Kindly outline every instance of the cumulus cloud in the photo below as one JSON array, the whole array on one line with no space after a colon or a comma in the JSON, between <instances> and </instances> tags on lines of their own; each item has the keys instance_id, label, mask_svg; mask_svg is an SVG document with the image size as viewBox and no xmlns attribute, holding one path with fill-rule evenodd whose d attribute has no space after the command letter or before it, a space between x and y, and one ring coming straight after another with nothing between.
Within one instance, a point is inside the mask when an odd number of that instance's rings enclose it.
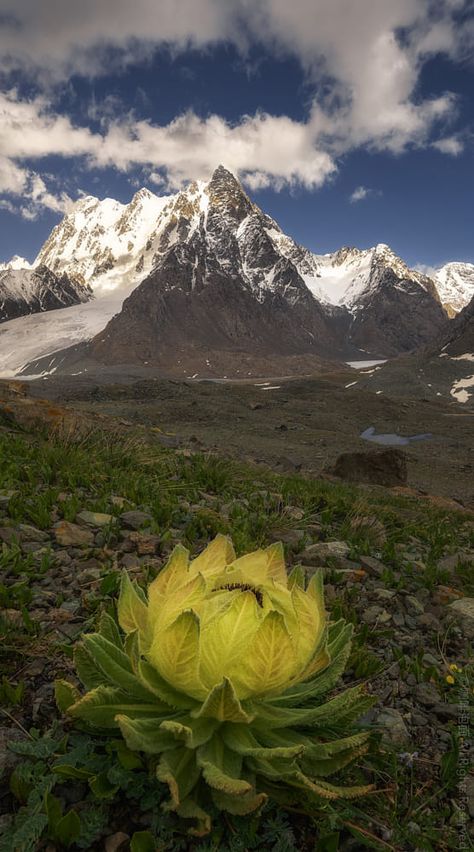
<instances>
[{"instance_id":1,"label":"cumulus cloud","mask_svg":"<svg viewBox=\"0 0 474 852\"><path fill-rule=\"evenodd\" d=\"M69 198L53 193L36 167L45 156L82 157L90 168L113 166L124 172L141 164L155 181L174 188L189 178L207 177L217 163L224 162L254 189L271 185L276 188L297 183L310 188L318 187L335 172L339 155L358 147L400 154L410 146L433 145L447 155L460 153L461 141L445 129L458 110L456 98L451 91L420 99L417 88L424 63L439 52L454 59L467 55L474 40L473 27L465 13L470 0L292 0L159 0L82 0L81 4L42 0L0 0L0 69L6 78L11 71L31 75L44 94L28 101L11 92L0 97L0 190L18 196L26 192L32 206L66 210ZM100 119L100 132L79 126L54 110L54 87L74 72L90 77L123 69L129 62L146 61L159 46L180 52L190 47L205 49L222 41L233 43L244 57L254 43L276 56L296 56L314 90L306 121L262 113L242 117L233 125L216 114L203 118L189 112L162 126L117 111L117 104L91 104L90 121Z\"/></svg>"},{"instance_id":2,"label":"cumulus cloud","mask_svg":"<svg viewBox=\"0 0 474 852\"><path fill-rule=\"evenodd\" d=\"M453 136L444 137L431 143L433 147L441 152L441 153L456 156L460 155L464 149L464 143L459 137L452 135Z\"/></svg>"},{"instance_id":3,"label":"cumulus cloud","mask_svg":"<svg viewBox=\"0 0 474 852\"><path fill-rule=\"evenodd\" d=\"M89 168L113 167L124 173L137 166L149 168L151 180L175 190L190 178L208 178L218 163L223 162L254 189L263 186L301 184L309 188L318 188L335 171L336 165L330 154L317 148L312 122L298 122L284 116L275 117L264 113L243 117L237 124L231 124L215 114L203 119L188 111L162 127L145 120L137 121L131 115L110 119L100 132L76 126L66 117L55 114L42 96L26 102L19 100L16 90L0 95L0 117L3 125L0 146L0 191L28 197L32 203L58 211L67 209L70 199L64 194L57 196L48 191L44 179L24 166L21 162L41 159L52 154L64 157L83 157Z\"/></svg>"},{"instance_id":4,"label":"cumulus cloud","mask_svg":"<svg viewBox=\"0 0 474 852\"><path fill-rule=\"evenodd\" d=\"M349 197L350 203L356 203L365 199L371 194L371 190L363 186L359 186L353 191Z\"/></svg>"}]
</instances>

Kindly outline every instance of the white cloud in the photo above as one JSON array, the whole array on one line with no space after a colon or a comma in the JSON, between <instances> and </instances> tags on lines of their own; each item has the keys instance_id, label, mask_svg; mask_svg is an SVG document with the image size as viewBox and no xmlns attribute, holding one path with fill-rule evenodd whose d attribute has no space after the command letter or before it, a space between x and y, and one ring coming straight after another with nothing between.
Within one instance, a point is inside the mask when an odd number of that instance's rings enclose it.
<instances>
[{"instance_id":1,"label":"white cloud","mask_svg":"<svg viewBox=\"0 0 474 852\"><path fill-rule=\"evenodd\" d=\"M363 186L359 186L352 192L349 198L350 202L354 203L358 202L367 198L371 191L367 188Z\"/></svg>"},{"instance_id":2,"label":"white cloud","mask_svg":"<svg viewBox=\"0 0 474 852\"><path fill-rule=\"evenodd\" d=\"M453 135L454 136L444 137L431 143L433 147L441 152L441 153L456 156L460 155L464 149L464 144L461 139Z\"/></svg>"},{"instance_id":3,"label":"white cloud","mask_svg":"<svg viewBox=\"0 0 474 852\"><path fill-rule=\"evenodd\" d=\"M206 177L220 161L241 176L253 190L270 185L277 188L298 183L311 188L318 187L334 173L339 155L359 147L399 154L411 146L433 146L451 156L460 153L462 143L445 129L458 110L455 94L446 91L433 98L420 98L417 89L424 62L439 52L454 59L467 55L474 33L467 19L458 15L468 8L469 0L293 0L162 0L84 0L80 4L47 0L0 0L0 70L30 73L48 95L22 101L15 92L0 96L0 191L29 198L30 211L42 206L55 210L67 209L68 197L51 191L44 176L24 165L53 154L65 157L83 157L87 167L113 166L124 172L140 165L172 189L189 178ZM100 133L74 125L70 119L54 111L54 85L76 71L90 77L125 66L128 62L146 61L159 46L178 52L190 46L204 50L221 41L233 42L244 57L251 43L258 43L275 56L296 56L315 90L306 122L264 113L242 117L233 125L216 114L203 118L189 111L163 127L121 112L112 96L103 104L91 103L88 120L100 120Z\"/></svg>"},{"instance_id":4,"label":"white cloud","mask_svg":"<svg viewBox=\"0 0 474 852\"><path fill-rule=\"evenodd\" d=\"M370 197L378 197L382 195L382 191L359 185L361 186L356 187L350 195L349 198L350 203L356 203L366 199Z\"/></svg>"},{"instance_id":5,"label":"white cloud","mask_svg":"<svg viewBox=\"0 0 474 852\"><path fill-rule=\"evenodd\" d=\"M84 157L89 168L113 167L125 173L139 165L150 169L150 179L174 190L191 178L208 178L220 161L245 180L251 188L300 184L312 189L321 186L336 169L335 161L327 152L318 149L312 123L298 122L284 116L274 117L264 113L244 117L234 126L215 114L203 119L190 112L180 116L165 126L155 125L148 121L136 121L129 114L121 120L113 119L98 132L74 126L70 120L51 111L44 98L20 102L15 91L0 96L0 114L2 122L2 135L0 141L0 191L29 199L28 212L42 206L57 211L67 210L71 199L65 194L56 195L49 191L43 178L23 165L24 161L38 160L52 153L66 158ZM164 177L156 169L163 169Z\"/></svg>"}]
</instances>

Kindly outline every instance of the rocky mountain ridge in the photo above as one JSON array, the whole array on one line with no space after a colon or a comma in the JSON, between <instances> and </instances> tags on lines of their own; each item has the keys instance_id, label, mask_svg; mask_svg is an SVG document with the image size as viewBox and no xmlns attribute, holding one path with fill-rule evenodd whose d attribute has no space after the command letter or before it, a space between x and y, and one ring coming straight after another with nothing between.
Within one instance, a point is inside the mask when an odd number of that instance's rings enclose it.
<instances>
[{"instance_id":1,"label":"rocky mountain ridge","mask_svg":"<svg viewBox=\"0 0 474 852\"><path fill-rule=\"evenodd\" d=\"M56 274L44 265L40 265L34 268L24 268L14 263L24 259L14 258L6 268L0 271L0 323L30 314L44 312L79 304L87 301L92 298L92 291L88 285L71 277L65 273Z\"/></svg>"},{"instance_id":2,"label":"rocky mountain ridge","mask_svg":"<svg viewBox=\"0 0 474 852\"><path fill-rule=\"evenodd\" d=\"M138 191L128 206L111 199L82 198L56 227L40 251L34 265L46 265L56 274L74 275L85 286L90 285L96 297L93 311L83 315L71 343L89 340L97 333L97 318L112 293L118 304L132 293L122 306L127 318L106 327L111 310L104 310L102 331L89 350L104 353L103 339L109 339L109 352L136 352L137 362L144 363L170 339L184 337L189 353L223 344L235 353L247 347L247 355L262 354L262 340L266 340L266 356L303 352L328 359L355 358L368 352L376 357L389 357L425 344L443 332L448 321L432 279L410 268L384 243L367 250L344 248L330 255L317 255L297 243L248 197L238 180L221 165L208 182L194 182L176 195L160 198L145 189ZM42 326L41 333L48 335L47 353L54 352L54 333ZM120 326L122 338L112 345L111 332ZM135 312L138 307L143 323L139 329ZM202 328L209 328L208 341L203 340ZM151 315L157 320L152 330L148 321ZM148 310L144 304L143 292L147 293ZM204 306L214 321L203 315ZM132 342L132 327L136 335L136 345ZM262 324L256 329L256 316Z\"/></svg>"}]
</instances>

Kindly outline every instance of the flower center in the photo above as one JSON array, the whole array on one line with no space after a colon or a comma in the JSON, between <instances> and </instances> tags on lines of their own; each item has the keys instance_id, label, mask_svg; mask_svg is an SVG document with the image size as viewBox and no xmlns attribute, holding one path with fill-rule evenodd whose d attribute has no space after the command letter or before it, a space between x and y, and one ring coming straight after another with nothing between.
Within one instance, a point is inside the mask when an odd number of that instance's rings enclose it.
<instances>
[{"instance_id":1,"label":"flower center","mask_svg":"<svg viewBox=\"0 0 474 852\"><path fill-rule=\"evenodd\" d=\"M257 589L249 584L239 583L231 583L214 589L214 591L220 591L225 590L232 591L236 590L245 591L250 591L255 597L259 606L263 608L263 596L261 592Z\"/></svg>"}]
</instances>

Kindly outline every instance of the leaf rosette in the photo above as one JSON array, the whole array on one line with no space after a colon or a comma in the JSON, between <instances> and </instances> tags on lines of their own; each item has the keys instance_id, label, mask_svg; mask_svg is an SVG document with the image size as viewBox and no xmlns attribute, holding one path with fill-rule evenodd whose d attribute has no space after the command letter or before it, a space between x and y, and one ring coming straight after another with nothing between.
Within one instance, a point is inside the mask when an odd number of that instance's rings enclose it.
<instances>
[{"instance_id":1,"label":"leaf rosette","mask_svg":"<svg viewBox=\"0 0 474 852\"><path fill-rule=\"evenodd\" d=\"M303 572L297 568L287 577L281 543L237 558L229 537L218 535L195 560L182 545L176 547L166 565L149 587L147 596L124 572L118 604L118 623L104 614L98 632L84 636L74 651L77 673L87 692L82 697L66 682L57 682L57 704L72 717L102 729L120 729L128 748L151 754L158 779L168 785L170 797L164 807L195 821L194 834L210 830L209 803L233 814L246 814L259 809L269 796L289 803L309 798L318 801L361 796L371 788L364 786L341 786L325 780L367 751L368 732L353 727L355 722L374 702L359 685L324 700L342 675L350 652L351 626L342 621L330 624L325 613L321 572L315 573L305 589Z\"/></svg>"}]
</instances>

